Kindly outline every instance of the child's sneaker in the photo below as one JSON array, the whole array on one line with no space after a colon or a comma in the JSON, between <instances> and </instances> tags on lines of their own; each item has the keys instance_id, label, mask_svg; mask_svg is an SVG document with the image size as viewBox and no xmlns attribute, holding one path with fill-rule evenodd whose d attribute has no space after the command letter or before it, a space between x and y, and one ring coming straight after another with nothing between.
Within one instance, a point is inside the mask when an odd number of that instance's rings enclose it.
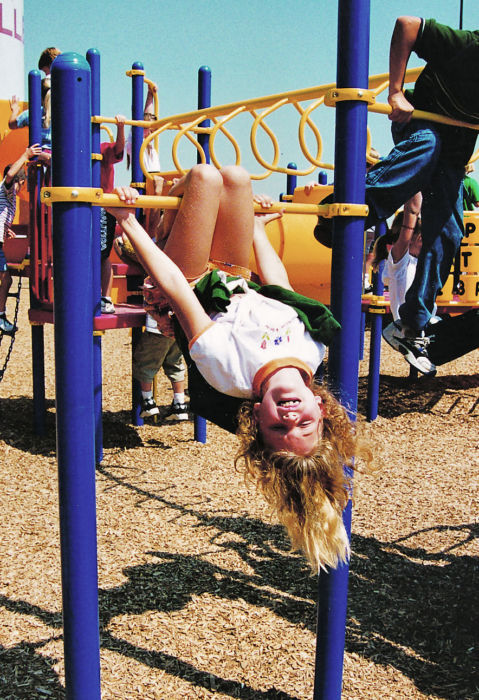
<instances>
[{"instance_id":1,"label":"child's sneaker","mask_svg":"<svg viewBox=\"0 0 479 700\"><path fill-rule=\"evenodd\" d=\"M9 322L5 315L1 315L0 318L0 332L8 335L12 335L17 331L17 327L13 324Z\"/></svg>"},{"instance_id":2,"label":"child's sneaker","mask_svg":"<svg viewBox=\"0 0 479 700\"><path fill-rule=\"evenodd\" d=\"M159 414L159 410L152 396L147 398L142 398L141 404L141 408L140 417L143 418Z\"/></svg>"},{"instance_id":3,"label":"child's sneaker","mask_svg":"<svg viewBox=\"0 0 479 700\"><path fill-rule=\"evenodd\" d=\"M425 375L432 376L436 373L436 367L431 361L428 356L427 348L430 342L430 338L422 331L420 336L412 337L406 334L402 326L401 321L397 320L389 324L382 332L383 337L389 345L403 354L407 362Z\"/></svg>"},{"instance_id":4,"label":"child's sneaker","mask_svg":"<svg viewBox=\"0 0 479 700\"><path fill-rule=\"evenodd\" d=\"M164 417L164 420L169 421L186 421L189 419L188 408L187 404L183 403L177 403L173 402Z\"/></svg>"},{"instance_id":5,"label":"child's sneaker","mask_svg":"<svg viewBox=\"0 0 479 700\"><path fill-rule=\"evenodd\" d=\"M110 297L106 297L102 296L101 299L101 312L104 314L114 314L115 312L115 308Z\"/></svg>"}]
</instances>

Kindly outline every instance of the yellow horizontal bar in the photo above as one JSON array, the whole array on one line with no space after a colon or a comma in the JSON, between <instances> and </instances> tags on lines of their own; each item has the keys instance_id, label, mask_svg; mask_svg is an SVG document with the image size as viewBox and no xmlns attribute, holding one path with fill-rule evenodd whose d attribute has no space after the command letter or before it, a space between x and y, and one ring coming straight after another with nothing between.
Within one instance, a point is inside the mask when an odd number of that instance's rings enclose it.
<instances>
[{"instance_id":1,"label":"yellow horizontal bar","mask_svg":"<svg viewBox=\"0 0 479 700\"><path fill-rule=\"evenodd\" d=\"M41 189L41 201L47 205L58 203L84 202L103 207L125 207L149 209L155 208L168 209L178 209L183 198L179 197L144 195L138 196L134 205L128 205L121 201L116 194L105 193L99 188L48 187ZM254 212L280 212L319 215L329 218L333 216L367 216L368 208L365 204L335 203L326 205L286 202L273 202L270 207L264 208L258 204L254 204Z\"/></svg>"},{"instance_id":2,"label":"yellow horizontal bar","mask_svg":"<svg viewBox=\"0 0 479 700\"><path fill-rule=\"evenodd\" d=\"M472 124L453 119L445 116L421 110L414 110L412 114L412 118L417 119L422 119L438 123L470 129L479 131L479 124ZM392 109L389 104L381 103L377 103L368 106L368 111L376 113L386 114L387 115L391 113Z\"/></svg>"},{"instance_id":3,"label":"yellow horizontal bar","mask_svg":"<svg viewBox=\"0 0 479 700\"><path fill-rule=\"evenodd\" d=\"M126 125L134 125L156 129L171 121L172 126L197 120L201 121L211 118L225 115L241 107L247 109L270 107L283 98L288 103L292 103L321 98L330 90L336 88L336 83L329 83L321 86L315 86L282 93L264 96L206 108L162 118L154 122L126 120ZM369 89L374 89L388 81L388 73L369 77ZM423 68L416 68L406 71L405 82L414 82ZM92 122L99 123L116 123L114 118L99 116L92 116ZM208 132L208 128L194 127L199 130Z\"/></svg>"},{"instance_id":4,"label":"yellow horizontal bar","mask_svg":"<svg viewBox=\"0 0 479 700\"><path fill-rule=\"evenodd\" d=\"M43 187L40 192L40 197L42 202L47 205L59 202L85 202L98 204L103 194L102 188L80 187Z\"/></svg>"}]
</instances>

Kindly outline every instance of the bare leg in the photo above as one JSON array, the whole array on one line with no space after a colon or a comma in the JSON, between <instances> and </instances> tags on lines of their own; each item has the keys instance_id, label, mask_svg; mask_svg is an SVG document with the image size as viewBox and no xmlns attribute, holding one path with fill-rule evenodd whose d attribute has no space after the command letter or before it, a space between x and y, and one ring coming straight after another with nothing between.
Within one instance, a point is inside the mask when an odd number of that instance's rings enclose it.
<instances>
[{"instance_id":1,"label":"bare leg","mask_svg":"<svg viewBox=\"0 0 479 700\"><path fill-rule=\"evenodd\" d=\"M248 268L252 248L254 220L253 197L250 177L247 171L237 166L229 166L220 171L223 183L217 219L211 249L211 258L215 260Z\"/></svg>"},{"instance_id":2,"label":"bare leg","mask_svg":"<svg viewBox=\"0 0 479 700\"><path fill-rule=\"evenodd\" d=\"M187 279L193 279L203 273L207 268L217 218L222 186L222 179L220 174L214 167L207 165L197 165L190 170L183 180L171 188L170 195L183 195L183 200L176 216L167 241L164 248L166 255L177 264Z\"/></svg>"}]
</instances>

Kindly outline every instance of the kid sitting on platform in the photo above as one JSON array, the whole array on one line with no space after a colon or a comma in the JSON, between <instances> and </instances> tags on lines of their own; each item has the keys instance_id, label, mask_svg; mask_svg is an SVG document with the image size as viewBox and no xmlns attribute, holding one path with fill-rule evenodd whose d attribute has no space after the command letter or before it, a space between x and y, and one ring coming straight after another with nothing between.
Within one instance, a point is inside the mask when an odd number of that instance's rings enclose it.
<instances>
[{"instance_id":1,"label":"kid sitting on platform","mask_svg":"<svg viewBox=\"0 0 479 700\"><path fill-rule=\"evenodd\" d=\"M6 317L6 302L12 281L3 249L4 240L8 238L14 238L15 234L10 227L15 217L16 209L16 197L25 181L25 174L23 167L30 158L41 154L41 148L39 144L34 144L26 149L24 153L13 164L5 166L3 179L0 185L0 333L13 334L17 329Z\"/></svg>"},{"instance_id":2,"label":"kid sitting on platform","mask_svg":"<svg viewBox=\"0 0 479 700\"><path fill-rule=\"evenodd\" d=\"M219 391L244 400L239 417L240 450L236 461L244 461L247 478L255 482L288 530L293 547L304 551L313 569L336 565L348 558L349 546L341 515L349 497L349 483L342 466L359 456L371 461L370 451L360 444L355 427L345 411L328 391L313 382L313 375L324 357L325 347L339 327L328 310L320 303L295 294L290 285L285 268L267 239L262 223L278 216L272 213L255 225L250 175L240 167L228 167L220 171L208 165L198 165L172 186L169 194L183 198L176 215L164 217L169 235L163 252L156 246L136 219L133 211L123 208L111 209L136 251L138 257L159 292L150 296L149 301L157 300L160 313L166 304L170 307L189 344L190 354L204 378ZM260 279L267 286L251 288L248 266L253 238ZM138 193L130 187L116 189L122 203L134 205Z\"/></svg>"}]
</instances>

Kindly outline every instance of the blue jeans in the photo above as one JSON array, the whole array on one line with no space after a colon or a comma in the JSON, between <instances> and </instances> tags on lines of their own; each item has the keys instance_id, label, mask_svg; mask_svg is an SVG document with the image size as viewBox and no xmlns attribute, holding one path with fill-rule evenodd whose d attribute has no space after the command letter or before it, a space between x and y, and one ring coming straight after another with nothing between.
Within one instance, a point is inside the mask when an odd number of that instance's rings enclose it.
<instances>
[{"instance_id":1,"label":"blue jeans","mask_svg":"<svg viewBox=\"0 0 479 700\"><path fill-rule=\"evenodd\" d=\"M465 166L455 165L441 158L442 136L434 123L413 119L408 125L392 124L392 130L395 146L388 156L369 171L366 180L366 202L370 208L367 225L389 217L415 194L421 190L423 196L422 213L422 248L419 256L415 278L399 310L402 322L414 331L422 331L431 317L437 294L444 285L464 233L463 224L463 192L462 183Z\"/></svg>"}]
</instances>

